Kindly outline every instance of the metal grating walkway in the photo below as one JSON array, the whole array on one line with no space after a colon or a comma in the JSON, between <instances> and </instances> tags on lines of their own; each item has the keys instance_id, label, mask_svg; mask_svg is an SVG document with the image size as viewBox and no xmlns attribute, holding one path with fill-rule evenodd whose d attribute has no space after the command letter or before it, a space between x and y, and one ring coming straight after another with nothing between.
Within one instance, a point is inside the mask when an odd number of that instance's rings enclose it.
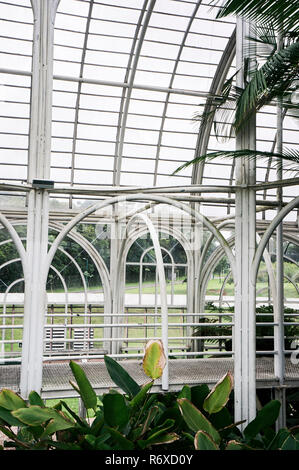
<instances>
[{"instance_id":1,"label":"metal grating walkway","mask_svg":"<svg viewBox=\"0 0 299 470\"><path fill-rule=\"evenodd\" d=\"M169 361L169 374L170 390L180 390L183 385L187 384L192 385L205 383L213 385L228 371L233 372L233 359L221 358L211 358L209 359L178 359ZM44 365L42 395L45 398L63 397L78 396L69 383L69 380L74 380L71 370L68 363L49 363ZM105 393L111 388L115 388L115 384L112 381L107 371L103 360L96 360L88 363L79 362L97 393ZM257 358L257 388L273 387L277 386L278 382L274 375L273 358L264 358ZM19 390L18 386L20 377L20 365L0 365L0 388L9 388L18 392ZM148 381L148 377L143 372L141 361L132 360L128 361L121 361L122 365L140 385ZM299 365L292 364L289 359L286 359L286 364L285 385L291 387L295 387L299 386ZM161 381L157 380L153 389L156 391L160 390Z\"/></svg>"}]
</instances>

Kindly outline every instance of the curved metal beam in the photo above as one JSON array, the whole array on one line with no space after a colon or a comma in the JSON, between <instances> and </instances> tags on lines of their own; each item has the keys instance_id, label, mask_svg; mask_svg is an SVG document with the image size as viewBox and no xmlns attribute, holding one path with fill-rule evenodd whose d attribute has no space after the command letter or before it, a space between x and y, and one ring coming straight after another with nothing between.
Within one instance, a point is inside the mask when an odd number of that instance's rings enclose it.
<instances>
[{"instance_id":1,"label":"curved metal beam","mask_svg":"<svg viewBox=\"0 0 299 470\"><path fill-rule=\"evenodd\" d=\"M142 297L142 284L143 264L143 260L147 253L155 248L153 247L155 246L151 246L149 247L143 251L142 255L139 261L139 270L140 268L139 277L139 302L141 305ZM161 246L161 251L165 251L169 256L171 260L172 272L176 263L175 265L174 259L169 250L168 250L164 247ZM172 281L171 303L172 305L173 303L173 283ZM156 288L155 291L156 293Z\"/></svg>"},{"instance_id":2,"label":"curved metal beam","mask_svg":"<svg viewBox=\"0 0 299 470\"><path fill-rule=\"evenodd\" d=\"M120 202L137 200L138 201L143 200L154 201L170 205L182 210L195 218L196 221L206 226L215 236L224 249L227 256L230 261L233 271L235 268L235 258L226 240L209 219L185 204L167 197L155 195L145 195L141 194L137 194L124 196L119 196L103 201L101 201L86 209L81 213L76 216L67 224L64 227L57 237L48 253L45 265L45 269L44 276L46 276L53 257L58 246L64 238L74 226L90 214L107 206Z\"/></svg>"},{"instance_id":3,"label":"curved metal beam","mask_svg":"<svg viewBox=\"0 0 299 470\"><path fill-rule=\"evenodd\" d=\"M188 280L187 310L192 311L193 300L194 292L194 283L189 281L194 279L194 263L191 244L188 239L184 236L182 232L171 226L163 226L163 224L159 224L159 231L167 233L175 238L180 243L184 250L187 258ZM127 239L127 243L126 248L124 253L124 257L126 260L129 251L133 243L140 237L144 234L148 232L146 227L139 226L135 230L133 234L131 231L131 238Z\"/></svg>"},{"instance_id":4,"label":"curved metal beam","mask_svg":"<svg viewBox=\"0 0 299 470\"><path fill-rule=\"evenodd\" d=\"M166 364L162 376L162 390L168 390L169 384L168 355L168 313L167 298L166 283L162 253L157 232L151 220L144 214L138 213L130 219L127 225L127 232L129 232L130 227L134 222L134 218L141 218L146 225L150 234L154 247L156 257L158 276L160 287L161 315L161 327L162 341L166 357ZM119 252L117 275L115 279L114 292L116 293L119 288L125 259L123 258L126 242L126 238L122 242Z\"/></svg>"},{"instance_id":5,"label":"curved metal beam","mask_svg":"<svg viewBox=\"0 0 299 470\"><path fill-rule=\"evenodd\" d=\"M295 208L299 206L299 196L288 203L276 216L272 221L262 237L260 242L257 248L252 264L251 269L251 276L252 282L256 283L256 278L259 264L263 254L263 252L268 242L274 231L283 219Z\"/></svg>"},{"instance_id":6,"label":"curved metal beam","mask_svg":"<svg viewBox=\"0 0 299 470\"><path fill-rule=\"evenodd\" d=\"M11 237L15 245L21 260L23 269L24 276L26 279L28 268L27 256L26 251L22 242L14 227L13 226L4 215L0 212L0 221L4 228L7 230Z\"/></svg>"}]
</instances>

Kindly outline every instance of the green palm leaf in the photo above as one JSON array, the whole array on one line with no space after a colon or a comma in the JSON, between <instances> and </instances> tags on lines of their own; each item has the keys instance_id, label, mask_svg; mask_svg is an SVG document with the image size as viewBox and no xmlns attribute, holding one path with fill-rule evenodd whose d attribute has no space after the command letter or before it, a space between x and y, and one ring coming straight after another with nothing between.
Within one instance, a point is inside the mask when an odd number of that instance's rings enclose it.
<instances>
[{"instance_id":1,"label":"green palm leaf","mask_svg":"<svg viewBox=\"0 0 299 470\"><path fill-rule=\"evenodd\" d=\"M270 20L277 29L283 24L285 30L299 31L299 17L298 0L226 0L222 8L218 12L217 17L221 18L231 14L236 14L247 18L261 24L268 24ZM220 0L215 0L213 5L218 5Z\"/></svg>"},{"instance_id":2,"label":"green palm leaf","mask_svg":"<svg viewBox=\"0 0 299 470\"><path fill-rule=\"evenodd\" d=\"M258 69L247 74L249 60L254 58L254 51L248 51L249 57L245 59L243 72L246 84L244 89L234 86L234 79L238 71L225 81L219 95L210 95L208 99L209 105L208 112L196 113L193 119L199 121L204 125L210 120L214 119L214 131L218 140L227 140L234 136L251 115L276 98L280 98L283 105L294 118L298 115L299 107L298 103L292 102L292 93L295 89L299 76L299 48L298 33L292 38L285 38L285 48L277 53L274 30L271 25L267 28L253 28L252 33L254 37L250 38L249 49L259 44L258 50L263 60L268 55L266 62Z\"/></svg>"},{"instance_id":3,"label":"green palm leaf","mask_svg":"<svg viewBox=\"0 0 299 470\"><path fill-rule=\"evenodd\" d=\"M287 149L281 153L275 153L263 151L253 150L243 149L245 150L225 151L219 151L199 156L194 159L190 161L185 163L175 170L174 174L175 174L187 167L191 165L198 164L202 162L212 161L217 158L231 159L245 157L249 159L261 159L274 158L273 166L279 169L283 169L287 171L296 172L294 173L299 174L299 151L294 149Z\"/></svg>"},{"instance_id":4,"label":"green palm leaf","mask_svg":"<svg viewBox=\"0 0 299 470\"><path fill-rule=\"evenodd\" d=\"M299 76L299 43L298 41L271 56L261 68L251 74L249 82L237 100L235 120L233 125L237 131L249 117L253 113L259 110L264 105L269 103L275 98L279 97L283 99L284 95L288 90L292 84Z\"/></svg>"}]
</instances>

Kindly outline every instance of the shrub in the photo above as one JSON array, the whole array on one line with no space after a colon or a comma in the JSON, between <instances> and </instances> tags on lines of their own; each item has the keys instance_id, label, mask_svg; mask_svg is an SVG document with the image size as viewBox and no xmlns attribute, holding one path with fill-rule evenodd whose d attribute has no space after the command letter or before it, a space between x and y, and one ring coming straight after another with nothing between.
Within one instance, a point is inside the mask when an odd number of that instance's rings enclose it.
<instances>
[{"instance_id":1,"label":"shrub","mask_svg":"<svg viewBox=\"0 0 299 470\"><path fill-rule=\"evenodd\" d=\"M289 429L282 429L276 434L273 427L279 413L280 403L275 400L269 402L259 412L254 420L248 424L242 434L238 427L238 423L234 423L228 405L233 386L232 375L228 372L215 386L210 392L208 385L184 386L179 393L150 393L155 379L161 376L165 363L165 359L162 343L158 341L150 341L146 348L143 362L144 370L150 379L143 386L139 386L120 364L106 355L105 362L108 371L115 384L125 393L121 393L113 389L98 398L82 368L72 360L70 364L76 383L71 382L83 401L87 411L87 419L80 417L62 400L53 407L46 407L40 396L35 392L30 392L28 403L11 390L3 389L0 395L0 429L9 439L3 446L16 449L31 450L137 450L151 449L158 445L160 450L241 450L260 449L269 450L278 449L287 450L291 449L299 450L299 427ZM17 432L13 431L14 427L18 428Z\"/></svg>"}]
</instances>

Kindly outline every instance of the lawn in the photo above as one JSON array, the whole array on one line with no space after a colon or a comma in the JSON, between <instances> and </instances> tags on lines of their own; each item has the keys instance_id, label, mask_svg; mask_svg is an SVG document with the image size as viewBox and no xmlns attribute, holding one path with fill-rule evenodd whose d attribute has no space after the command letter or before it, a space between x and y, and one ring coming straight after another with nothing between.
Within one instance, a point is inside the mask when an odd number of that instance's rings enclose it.
<instances>
[{"instance_id":1,"label":"lawn","mask_svg":"<svg viewBox=\"0 0 299 470\"><path fill-rule=\"evenodd\" d=\"M207 295L211 295L218 296L220 292L223 283L223 279L215 278L208 281ZM174 290L174 294L186 294L187 287L187 283L184 283L183 280L175 281ZM284 288L286 298L295 298L299 297L297 292L295 288L289 283L285 283ZM258 297L267 297L267 283L258 282L256 288ZM142 294L155 294L155 285L151 282L143 282ZM139 293L139 288L138 283L132 283L126 285L126 293L136 294ZM234 285L226 283L224 291L224 296L234 296ZM167 284L167 293L170 294L171 292L171 284L169 281Z\"/></svg>"}]
</instances>

